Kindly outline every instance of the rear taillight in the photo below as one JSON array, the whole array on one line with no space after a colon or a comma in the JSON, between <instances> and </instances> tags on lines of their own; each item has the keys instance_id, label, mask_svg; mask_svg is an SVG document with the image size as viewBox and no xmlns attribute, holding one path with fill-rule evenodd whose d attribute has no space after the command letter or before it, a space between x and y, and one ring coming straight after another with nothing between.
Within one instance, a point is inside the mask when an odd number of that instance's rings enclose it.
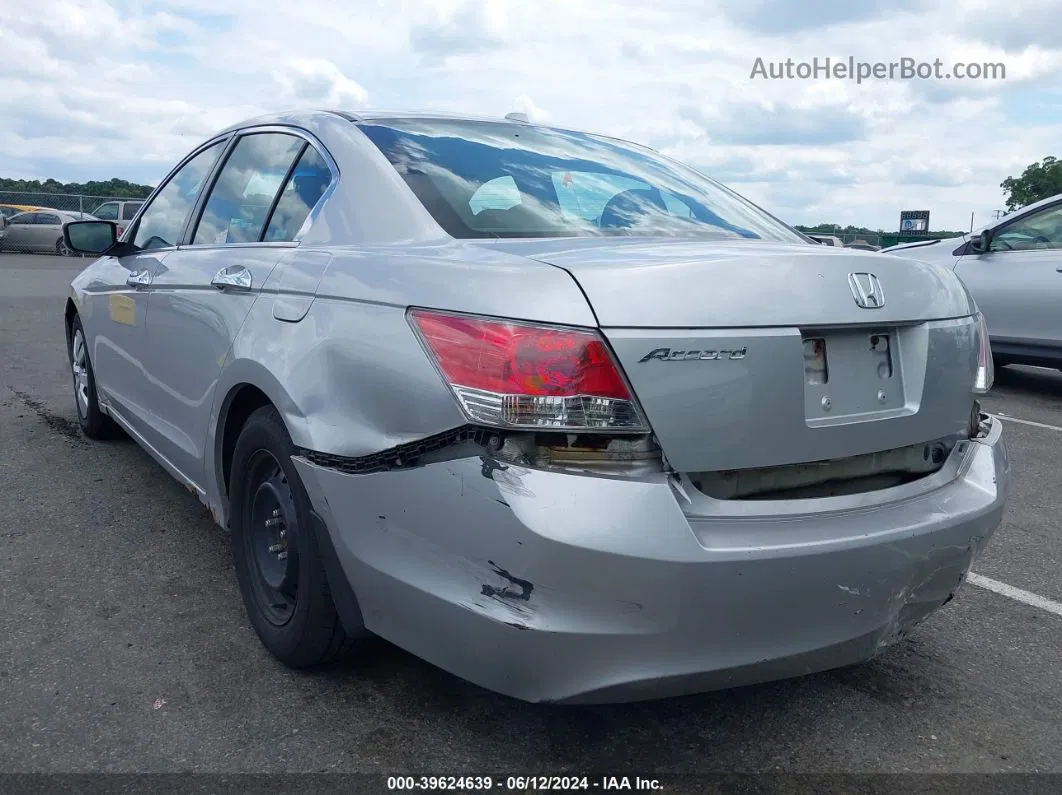
<instances>
[{"instance_id":1,"label":"rear taillight","mask_svg":"<svg viewBox=\"0 0 1062 795\"><path fill-rule=\"evenodd\" d=\"M994 383L994 366L987 326L983 314L978 313L977 317L978 327L979 352L978 357L978 366L973 391L979 394L985 394L991 389Z\"/></svg>"},{"instance_id":2,"label":"rear taillight","mask_svg":"<svg viewBox=\"0 0 1062 795\"><path fill-rule=\"evenodd\" d=\"M412 324L470 421L490 426L547 430L570 430L649 431L643 415L602 338L592 331L418 310L410 310Z\"/></svg>"},{"instance_id":3,"label":"rear taillight","mask_svg":"<svg viewBox=\"0 0 1062 795\"><path fill-rule=\"evenodd\" d=\"M124 232L124 228L120 225L118 225L116 231L116 236L120 238Z\"/></svg>"}]
</instances>

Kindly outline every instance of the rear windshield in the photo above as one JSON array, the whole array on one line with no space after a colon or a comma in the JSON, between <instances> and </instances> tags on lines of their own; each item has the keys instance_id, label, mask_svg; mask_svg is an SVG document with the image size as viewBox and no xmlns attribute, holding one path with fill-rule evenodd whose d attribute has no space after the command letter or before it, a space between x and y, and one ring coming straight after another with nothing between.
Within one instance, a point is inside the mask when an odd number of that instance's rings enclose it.
<instances>
[{"instance_id":1,"label":"rear windshield","mask_svg":"<svg viewBox=\"0 0 1062 795\"><path fill-rule=\"evenodd\" d=\"M687 167L638 146L584 134L509 123L466 121L406 119L359 123L360 128L391 162L436 221L455 238L484 238L633 235L763 239L788 242L807 242L801 235L730 190Z\"/></svg>"}]
</instances>

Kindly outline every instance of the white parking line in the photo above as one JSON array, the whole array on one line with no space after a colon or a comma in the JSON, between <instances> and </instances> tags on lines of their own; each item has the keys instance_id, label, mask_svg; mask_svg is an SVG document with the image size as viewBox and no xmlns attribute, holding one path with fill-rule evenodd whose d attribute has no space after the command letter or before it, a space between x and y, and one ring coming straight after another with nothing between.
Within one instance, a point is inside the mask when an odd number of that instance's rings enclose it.
<instances>
[{"instance_id":1,"label":"white parking line","mask_svg":"<svg viewBox=\"0 0 1062 795\"><path fill-rule=\"evenodd\" d=\"M1039 608L1048 612L1062 617L1062 604L1035 594L971 572L967 576L967 582L1025 604Z\"/></svg>"},{"instance_id":2,"label":"white parking line","mask_svg":"<svg viewBox=\"0 0 1062 795\"><path fill-rule=\"evenodd\" d=\"M1062 426L1059 426L1021 419L1004 414L999 413L988 415L1001 420L1005 422L1011 422L1062 432Z\"/></svg>"}]
</instances>

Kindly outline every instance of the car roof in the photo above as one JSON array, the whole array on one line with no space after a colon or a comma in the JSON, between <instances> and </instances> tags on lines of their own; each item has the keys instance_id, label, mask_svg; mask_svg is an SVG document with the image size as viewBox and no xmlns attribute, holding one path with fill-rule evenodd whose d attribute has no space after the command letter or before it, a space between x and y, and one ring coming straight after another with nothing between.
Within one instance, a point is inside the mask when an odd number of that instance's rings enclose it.
<instances>
[{"instance_id":1,"label":"car roof","mask_svg":"<svg viewBox=\"0 0 1062 795\"><path fill-rule=\"evenodd\" d=\"M216 132L214 137L249 127L277 125L307 126L326 117L339 117L354 123L384 120L425 120L482 122L512 125L522 125L561 132L573 132L591 135L600 138L618 141L647 149L652 148L644 144L597 132L499 117L433 110L415 110L359 109L355 111L336 109L303 109L267 114L243 120Z\"/></svg>"}]
</instances>

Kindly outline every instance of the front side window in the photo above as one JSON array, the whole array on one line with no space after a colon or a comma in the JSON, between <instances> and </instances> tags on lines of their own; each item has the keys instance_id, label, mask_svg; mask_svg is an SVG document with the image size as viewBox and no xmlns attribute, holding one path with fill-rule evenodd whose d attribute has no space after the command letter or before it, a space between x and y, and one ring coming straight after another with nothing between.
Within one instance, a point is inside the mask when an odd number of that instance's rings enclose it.
<instances>
[{"instance_id":1,"label":"front side window","mask_svg":"<svg viewBox=\"0 0 1062 795\"><path fill-rule=\"evenodd\" d=\"M305 145L305 140L295 136L279 133L256 133L242 137L225 163L210 193L193 238L193 245L210 245L255 242L259 241L271 207L292 165Z\"/></svg>"},{"instance_id":2,"label":"front side window","mask_svg":"<svg viewBox=\"0 0 1062 795\"><path fill-rule=\"evenodd\" d=\"M269 242L287 242L294 241L311 211L323 195L332 180L332 173L324 159L313 146L308 145L297 163L280 196L265 233L263 240Z\"/></svg>"},{"instance_id":3,"label":"front side window","mask_svg":"<svg viewBox=\"0 0 1062 795\"><path fill-rule=\"evenodd\" d=\"M134 245L141 249L155 249L175 246L195 204L204 181L223 149L226 141L219 141L200 152L182 166L152 200L140 218L133 241Z\"/></svg>"},{"instance_id":4,"label":"front side window","mask_svg":"<svg viewBox=\"0 0 1062 795\"><path fill-rule=\"evenodd\" d=\"M431 119L400 119L357 123L360 130L381 150L436 221L454 238L636 235L763 239L806 244L806 240L797 232L718 183L681 164L643 148L592 135L535 127L518 123Z\"/></svg>"},{"instance_id":5,"label":"front side window","mask_svg":"<svg viewBox=\"0 0 1062 795\"><path fill-rule=\"evenodd\" d=\"M96 216L99 220L112 221L118 220L118 207L117 203L111 202L100 205L92 214Z\"/></svg>"},{"instance_id":6,"label":"front side window","mask_svg":"<svg viewBox=\"0 0 1062 795\"><path fill-rule=\"evenodd\" d=\"M990 247L992 251L1036 250L1062 248L1062 205L1057 205L1030 214L1000 229L991 239Z\"/></svg>"},{"instance_id":7,"label":"front side window","mask_svg":"<svg viewBox=\"0 0 1062 795\"><path fill-rule=\"evenodd\" d=\"M31 225L35 223L35 213L28 212L26 213L22 213L11 217L8 221L9 225Z\"/></svg>"}]
</instances>

